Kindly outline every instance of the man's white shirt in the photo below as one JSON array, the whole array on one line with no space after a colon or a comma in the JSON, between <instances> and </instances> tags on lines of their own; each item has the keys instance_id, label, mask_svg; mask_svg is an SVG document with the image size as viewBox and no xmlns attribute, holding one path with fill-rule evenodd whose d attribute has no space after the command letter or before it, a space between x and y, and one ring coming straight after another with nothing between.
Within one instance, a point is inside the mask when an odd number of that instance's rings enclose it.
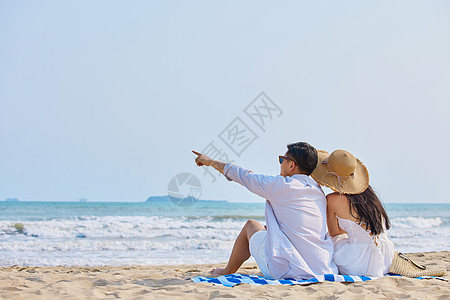
<instances>
[{"instance_id":1,"label":"man's white shirt","mask_svg":"<svg viewBox=\"0 0 450 300\"><path fill-rule=\"evenodd\" d=\"M326 215L326 199L323 191L319 184L309 176L300 174L285 177L280 175L275 176L256 174L249 170L228 162L222 171L228 181L234 181L242 185L252 192L266 199L265 216L267 230L266 253L268 267L274 278L310 278L316 275L327 274L338 274L338 269L332 260L333 254L333 243L327 232Z\"/></svg>"}]
</instances>

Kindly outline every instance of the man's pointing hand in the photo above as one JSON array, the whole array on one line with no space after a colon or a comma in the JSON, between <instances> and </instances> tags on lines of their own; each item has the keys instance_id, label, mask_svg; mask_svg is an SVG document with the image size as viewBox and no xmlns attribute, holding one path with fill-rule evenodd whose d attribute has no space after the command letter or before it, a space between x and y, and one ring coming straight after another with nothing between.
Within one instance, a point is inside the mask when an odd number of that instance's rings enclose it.
<instances>
[{"instance_id":1,"label":"man's pointing hand","mask_svg":"<svg viewBox=\"0 0 450 300\"><path fill-rule=\"evenodd\" d=\"M199 166L203 166L203 165L207 166L211 166L213 160L205 155L202 154L193 150L191 151L198 156L197 157L195 160L196 164Z\"/></svg>"}]
</instances>

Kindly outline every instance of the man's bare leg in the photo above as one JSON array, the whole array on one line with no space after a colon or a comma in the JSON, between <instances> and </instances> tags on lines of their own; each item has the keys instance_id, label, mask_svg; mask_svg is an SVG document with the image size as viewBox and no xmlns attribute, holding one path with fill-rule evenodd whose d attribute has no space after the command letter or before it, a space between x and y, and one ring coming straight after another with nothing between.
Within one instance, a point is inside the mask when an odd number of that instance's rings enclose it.
<instances>
[{"instance_id":1,"label":"man's bare leg","mask_svg":"<svg viewBox=\"0 0 450 300\"><path fill-rule=\"evenodd\" d=\"M251 236L258 231L265 230L264 226L259 222L254 220L248 220L242 229L235 242L227 266L224 268L219 268L213 269L210 273L214 275L223 275L235 273L240 267L250 256L249 245L249 241Z\"/></svg>"}]
</instances>

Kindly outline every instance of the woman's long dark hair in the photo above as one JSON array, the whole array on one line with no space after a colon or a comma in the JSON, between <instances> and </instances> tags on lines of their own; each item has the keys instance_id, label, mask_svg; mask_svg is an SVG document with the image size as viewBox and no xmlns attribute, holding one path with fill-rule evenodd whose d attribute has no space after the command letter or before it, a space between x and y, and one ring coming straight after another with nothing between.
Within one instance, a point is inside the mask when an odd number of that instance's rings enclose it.
<instances>
[{"instance_id":1,"label":"woman's long dark hair","mask_svg":"<svg viewBox=\"0 0 450 300\"><path fill-rule=\"evenodd\" d=\"M385 225L386 229L389 229L391 225L387 214L381 202L374 191L369 184L367 189L363 192L359 194L345 194L350 204L350 212L354 218L356 218L359 222L364 223L367 225L373 235L377 235L384 232L382 221L384 217ZM357 215L358 216L353 216L352 209Z\"/></svg>"}]
</instances>

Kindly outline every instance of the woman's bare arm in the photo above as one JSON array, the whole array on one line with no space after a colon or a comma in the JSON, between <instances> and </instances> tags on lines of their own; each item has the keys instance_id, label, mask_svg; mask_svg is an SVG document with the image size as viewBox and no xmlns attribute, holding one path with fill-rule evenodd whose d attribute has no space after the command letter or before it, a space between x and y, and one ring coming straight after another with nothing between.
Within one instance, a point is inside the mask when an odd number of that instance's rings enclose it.
<instances>
[{"instance_id":1,"label":"woman's bare arm","mask_svg":"<svg viewBox=\"0 0 450 300\"><path fill-rule=\"evenodd\" d=\"M338 210L342 209L341 205L345 205L346 204L341 202L348 200L344 197L340 197L339 194L333 193L328 195L327 196L327 222L328 230L331 237L335 236L339 234L346 233L343 229L340 228L336 214L337 210Z\"/></svg>"}]
</instances>

